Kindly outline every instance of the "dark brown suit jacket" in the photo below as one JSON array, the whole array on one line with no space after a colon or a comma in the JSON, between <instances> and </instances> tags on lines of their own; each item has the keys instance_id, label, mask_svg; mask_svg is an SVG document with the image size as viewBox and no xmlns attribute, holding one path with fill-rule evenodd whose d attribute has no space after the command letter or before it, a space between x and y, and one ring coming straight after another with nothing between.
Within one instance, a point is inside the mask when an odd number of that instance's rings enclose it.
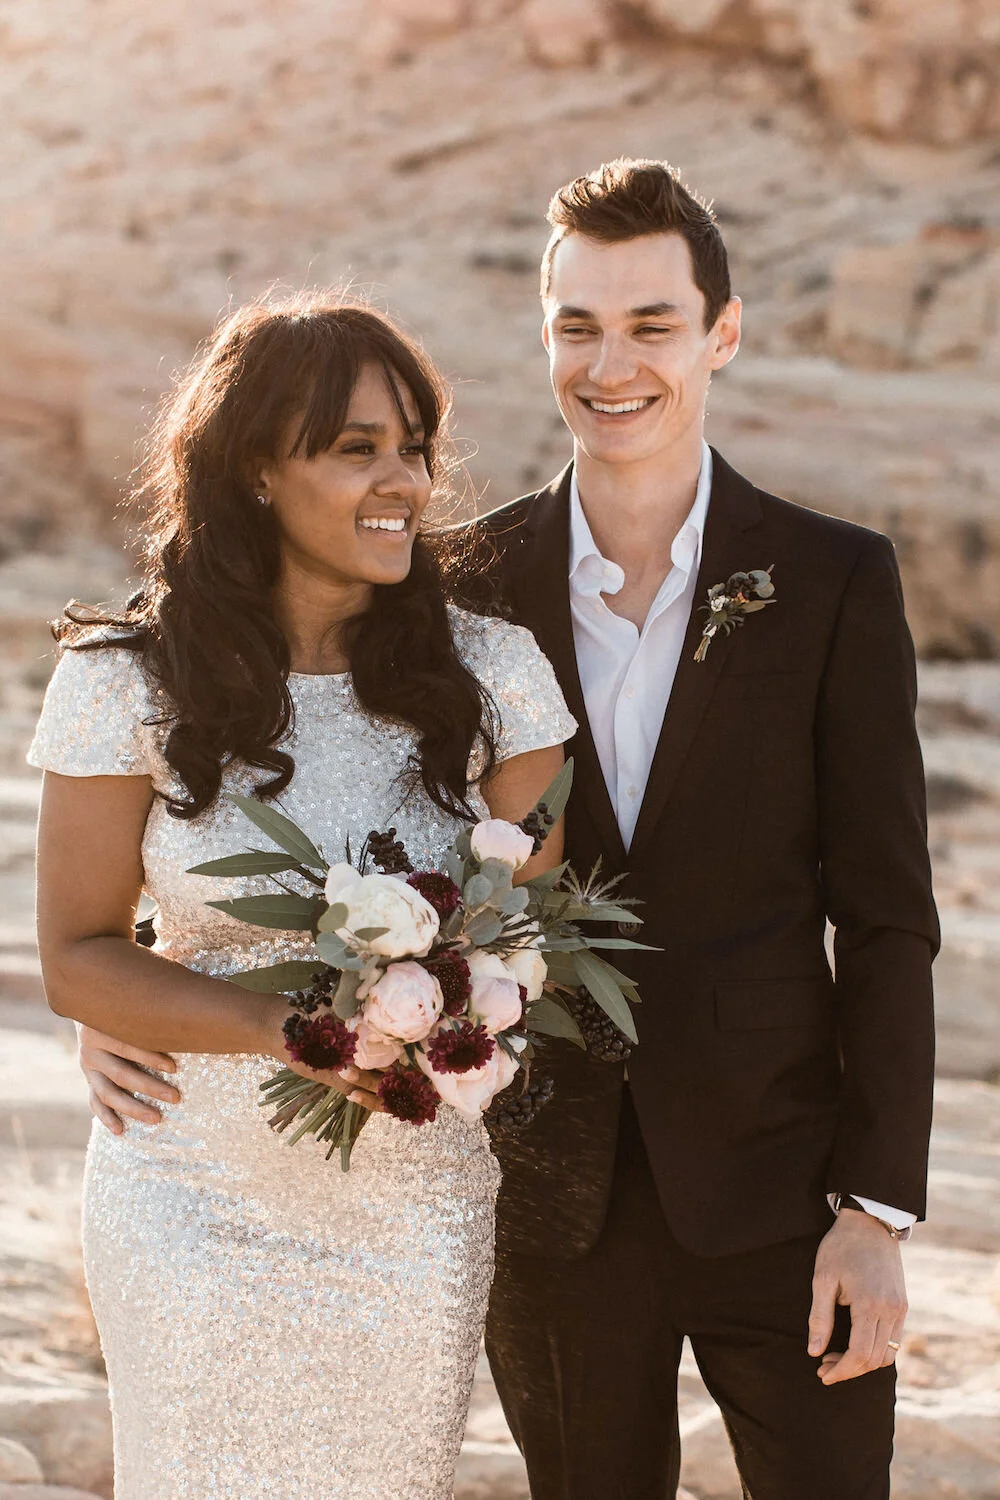
<instances>
[{"instance_id":1,"label":"dark brown suit jacket","mask_svg":"<svg viewBox=\"0 0 1000 1500\"><path fill-rule=\"evenodd\" d=\"M567 820L567 856L582 874L599 859L608 875L628 871L625 892L642 900L643 939L662 951L626 956L644 1000L636 1016L640 1042L628 1065L631 1087L666 1219L683 1246L705 1256L734 1253L822 1229L830 1222L826 1191L851 1191L923 1216L933 1068L931 964L939 942L926 843L924 776L914 723L915 667L893 549L886 537L794 505L755 488L717 455L695 604L631 848L626 856L590 732L575 660L568 586L570 472L478 523L510 614L531 629L555 668L580 730L568 748L577 768ZM624 1072L555 1042L543 1062L558 1084L555 1099L517 1141L500 1147L505 1170L498 1217L504 1248L560 1258L582 1255L594 1244L604 1222L612 1175ZM777 600L695 662L707 589L734 572L773 565ZM823 948L826 918L836 927L836 981Z\"/></svg>"}]
</instances>

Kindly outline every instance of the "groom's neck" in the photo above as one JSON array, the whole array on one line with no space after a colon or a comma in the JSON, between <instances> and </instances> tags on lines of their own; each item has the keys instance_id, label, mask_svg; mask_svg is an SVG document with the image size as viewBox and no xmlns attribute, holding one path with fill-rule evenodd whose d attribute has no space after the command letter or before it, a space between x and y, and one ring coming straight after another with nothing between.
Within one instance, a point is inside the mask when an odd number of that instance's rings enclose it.
<instances>
[{"instance_id":1,"label":"groom's neck","mask_svg":"<svg viewBox=\"0 0 1000 1500\"><path fill-rule=\"evenodd\" d=\"M574 458L580 500L594 539L602 554L634 577L667 576L671 547L695 500L703 456L701 425L679 442L649 458L627 463L606 462L591 457L577 443Z\"/></svg>"}]
</instances>

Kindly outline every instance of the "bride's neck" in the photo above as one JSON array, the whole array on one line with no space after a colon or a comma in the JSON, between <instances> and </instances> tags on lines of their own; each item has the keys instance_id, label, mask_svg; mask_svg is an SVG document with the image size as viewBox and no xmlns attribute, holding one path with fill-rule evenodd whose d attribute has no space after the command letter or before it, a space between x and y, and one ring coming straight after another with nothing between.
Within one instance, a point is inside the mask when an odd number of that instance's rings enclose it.
<instances>
[{"instance_id":1,"label":"bride's neck","mask_svg":"<svg viewBox=\"0 0 1000 1500\"><path fill-rule=\"evenodd\" d=\"M349 664L342 647L342 627L344 622L366 610L371 602L372 586L362 581L333 582L327 578L319 578L293 566L286 565L275 589L273 603L275 618L288 643L291 672L319 675L349 670Z\"/></svg>"}]
</instances>

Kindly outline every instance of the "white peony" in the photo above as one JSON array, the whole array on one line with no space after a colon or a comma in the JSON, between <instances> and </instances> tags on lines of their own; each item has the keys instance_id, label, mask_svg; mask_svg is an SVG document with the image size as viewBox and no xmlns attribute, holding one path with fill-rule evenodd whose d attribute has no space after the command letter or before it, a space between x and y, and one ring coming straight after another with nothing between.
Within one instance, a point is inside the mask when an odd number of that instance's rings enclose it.
<instances>
[{"instance_id":1,"label":"white peony","mask_svg":"<svg viewBox=\"0 0 1000 1500\"><path fill-rule=\"evenodd\" d=\"M367 928L389 929L380 937L354 944L364 952L389 959L426 956L438 932L440 923L437 911L419 892L398 877L376 874L360 876L346 864L331 868L326 885L326 897L330 904L344 904L348 910L347 922L336 933L346 942L352 942L352 934Z\"/></svg>"},{"instance_id":2,"label":"white peony","mask_svg":"<svg viewBox=\"0 0 1000 1500\"><path fill-rule=\"evenodd\" d=\"M441 1098L465 1118L471 1121L479 1120L493 1098L513 1081L520 1065L497 1044L489 1061L480 1068L461 1073L439 1072L434 1070L422 1049L417 1050L417 1062L422 1071L431 1079Z\"/></svg>"},{"instance_id":3,"label":"white peony","mask_svg":"<svg viewBox=\"0 0 1000 1500\"><path fill-rule=\"evenodd\" d=\"M534 840L516 825L500 819L483 820L473 828L471 835L471 848L474 855L481 863L492 858L508 865L515 870L524 865L532 855L534 848Z\"/></svg>"},{"instance_id":4,"label":"white peony","mask_svg":"<svg viewBox=\"0 0 1000 1500\"><path fill-rule=\"evenodd\" d=\"M362 1016L373 1029L384 1037L407 1043L421 1041L426 1037L442 1013L444 1002L440 984L423 966L414 962L399 962L390 965L383 976L371 988L363 1007Z\"/></svg>"},{"instance_id":5,"label":"white peony","mask_svg":"<svg viewBox=\"0 0 1000 1500\"><path fill-rule=\"evenodd\" d=\"M527 1002L531 1003L540 998L547 975L547 965L543 954L534 946L527 946L518 949L508 956L507 962L517 981L526 991Z\"/></svg>"}]
</instances>

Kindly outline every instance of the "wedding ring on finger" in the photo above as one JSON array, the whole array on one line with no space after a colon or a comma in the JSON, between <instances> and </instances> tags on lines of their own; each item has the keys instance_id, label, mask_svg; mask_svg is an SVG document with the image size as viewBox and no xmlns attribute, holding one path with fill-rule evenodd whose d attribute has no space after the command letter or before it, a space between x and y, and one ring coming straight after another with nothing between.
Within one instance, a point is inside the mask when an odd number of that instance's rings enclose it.
<instances>
[{"instance_id":1,"label":"wedding ring on finger","mask_svg":"<svg viewBox=\"0 0 1000 1500\"><path fill-rule=\"evenodd\" d=\"M899 1352L901 1347L900 1343L896 1341L890 1340L887 1343L887 1347L895 1353Z\"/></svg>"}]
</instances>

